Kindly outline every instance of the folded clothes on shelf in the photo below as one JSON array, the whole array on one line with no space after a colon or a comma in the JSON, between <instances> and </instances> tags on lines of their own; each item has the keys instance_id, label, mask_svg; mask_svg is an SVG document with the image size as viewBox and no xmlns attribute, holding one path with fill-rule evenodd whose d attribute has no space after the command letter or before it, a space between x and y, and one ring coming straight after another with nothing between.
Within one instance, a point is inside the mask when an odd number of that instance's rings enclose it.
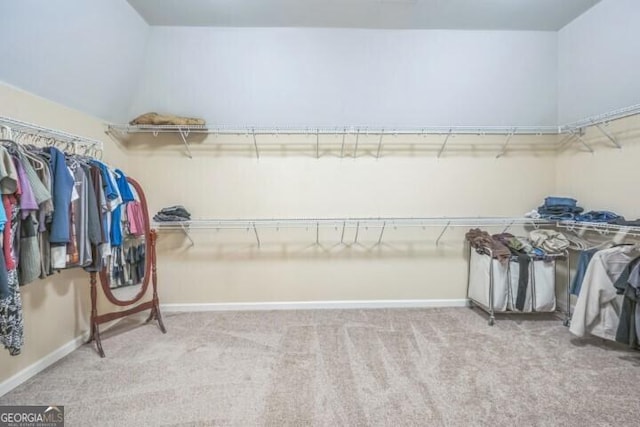
<instances>
[{"instance_id":1,"label":"folded clothes on shelf","mask_svg":"<svg viewBox=\"0 0 640 427\"><path fill-rule=\"evenodd\" d=\"M191 218L191 214L187 211L185 207L181 205L176 205L168 207L162 209L154 216L153 220L159 222L189 221Z\"/></svg>"},{"instance_id":2,"label":"folded clothes on shelf","mask_svg":"<svg viewBox=\"0 0 640 427\"><path fill-rule=\"evenodd\" d=\"M566 197L549 196L545 198L544 206L549 207L577 207L577 200L572 198Z\"/></svg>"},{"instance_id":3,"label":"folded clothes on shelf","mask_svg":"<svg viewBox=\"0 0 640 427\"><path fill-rule=\"evenodd\" d=\"M580 214L585 210L583 208L577 205L577 200L572 198L564 197L551 196L545 198L544 204L537 209L537 211L541 218L553 220L573 220Z\"/></svg>"},{"instance_id":4,"label":"folded clothes on shelf","mask_svg":"<svg viewBox=\"0 0 640 427\"><path fill-rule=\"evenodd\" d=\"M620 217L615 212L605 211L590 211L576 216L574 219L577 221L592 222L609 222L614 221Z\"/></svg>"},{"instance_id":5,"label":"folded clothes on shelf","mask_svg":"<svg viewBox=\"0 0 640 427\"><path fill-rule=\"evenodd\" d=\"M631 227L640 227L640 219L630 220L625 219L625 217L621 216L618 217L607 222L614 225L615 225Z\"/></svg>"}]
</instances>

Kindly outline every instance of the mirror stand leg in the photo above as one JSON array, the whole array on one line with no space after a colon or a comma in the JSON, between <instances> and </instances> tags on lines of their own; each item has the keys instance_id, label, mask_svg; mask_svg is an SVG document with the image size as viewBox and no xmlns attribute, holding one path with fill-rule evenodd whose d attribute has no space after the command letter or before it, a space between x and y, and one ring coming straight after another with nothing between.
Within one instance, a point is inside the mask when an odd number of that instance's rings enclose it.
<instances>
[{"instance_id":1,"label":"mirror stand leg","mask_svg":"<svg viewBox=\"0 0 640 427\"><path fill-rule=\"evenodd\" d=\"M153 306L151 310L150 314L145 323L148 323L153 320L157 320L160 330L164 333L166 333L166 329L163 322L162 317L160 310L159 305L157 300L154 300Z\"/></svg>"},{"instance_id":2,"label":"mirror stand leg","mask_svg":"<svg viewBox=\"0 0 640 427\"><path fill-rule=\"evenodd\" d=\"M90 334L88 340L86 341L86 345L87 344L91 343L94 339L95 331L95 326L92 320L91 325Z\"/></svg>"},{"instance_id":3,"label":"mirror stand leg","mask_svg":"<svg viewBox=\"0 0 640 427\"><path fill-rule=\"evenodd\" d=\"M155 317L158 321L159 326L161 331L166 334L166 329L163 322L162 317L157 299L154 304L154 308L153 310L155 313Z\"/></svg>"},{"instance_id":4,"label":"mirror stand leg","mask_svg":"<svg viewBox=\"0 0 640 427\"><path fill-rule=\"evenodd\" d=\"M94 332L93 337L95 339L96 343L97 350L101 358L105 358L105 354L103 349L102 347L100 333L98 324L97 323L93 325Z\"/></svg>"}]
</instances>

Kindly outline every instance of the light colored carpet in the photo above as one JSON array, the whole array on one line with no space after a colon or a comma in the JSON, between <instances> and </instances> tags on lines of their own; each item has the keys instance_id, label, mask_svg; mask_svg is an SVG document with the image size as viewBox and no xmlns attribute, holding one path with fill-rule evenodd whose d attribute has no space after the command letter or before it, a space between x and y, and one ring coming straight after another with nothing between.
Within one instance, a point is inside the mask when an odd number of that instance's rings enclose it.
<instances>
[{"instance_id":1,"label":"light colored carpet","mask_svg":"<svg viewBox=\"0 0 640 427\"><path fill-rule=\"evenodd\" d=\"M163 336L155 325L135 326L131 320L122 322L103 340L107 358L101 360L90 345L80 349L0 399L0 404L65 404L68 426L202 425L239 426L512 426L640 426L640 354L598 339L574 340L556 317L499 317L494 327L487 326L485 313L466 308L424 309L239 312L215 312L164 315L169 334Z\"/></svg>"}]
</instances>

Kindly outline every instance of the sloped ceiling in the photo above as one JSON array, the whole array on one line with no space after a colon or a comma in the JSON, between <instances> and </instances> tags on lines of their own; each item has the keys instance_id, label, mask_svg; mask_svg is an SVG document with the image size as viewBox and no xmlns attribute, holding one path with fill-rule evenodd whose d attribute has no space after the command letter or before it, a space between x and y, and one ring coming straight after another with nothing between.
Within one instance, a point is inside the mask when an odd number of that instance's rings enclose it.
<instances>
[{"instance_id":1,"label":"sloped ceiling","mask_svg":"<svg viewBox=\"0 0 640 427\"><path fill-rule=\"evenodd\" d=\"M65 0L59 1L37 0L2 1L0 8L0 81L108 121L124 121L126 117L133 92L139 83L150 27L125 0Z\"/></svg>"},{"instance_id":2,"label":"sloped ceiling","mask_svg":"<svg viewBox=\"0 0 640 427\"><path fill-rule=\"evenodd\" d=\"M557 29L594 4L599 0L301 0L113 0L8 0L0 2L0 81L111 122L127 121L143 84L153 70L144 67L154 24L174 25L301 26L335 26L381 28L442 28ZM167 66L176 67L176 63L170 62ZM183 68L190 66L186 63L178 65Z\"/></svg>"},{"instance_id":3,"label":"sloped ceiling","mask_svg":"<svg viewBox=\"0 0 640 427\"><path fill-rule=\"evenodd\" d=\"M281 27L330 27L398 29L533 30L558 30L601 0L232 0L127 0L151 25L175 26Z\"/></svg>"}]
</instances>

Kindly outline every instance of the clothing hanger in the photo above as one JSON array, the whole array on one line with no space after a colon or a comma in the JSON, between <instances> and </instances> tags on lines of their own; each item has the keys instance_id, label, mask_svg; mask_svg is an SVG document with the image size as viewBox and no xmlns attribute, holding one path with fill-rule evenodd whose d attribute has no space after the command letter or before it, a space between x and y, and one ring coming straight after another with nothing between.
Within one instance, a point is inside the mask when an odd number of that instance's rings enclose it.
<instances>
[{"instance_id":1,"label":"clothing hanger","mask_svg":"<svg viewBox=\"0 0 640 427\"><path fill-rule=\"evenodd\" d=\"M0 139L6 139L11 140L13 139L12 130L9 126L5 125L0 125L0 129L2 129L2 131L0 135ZM5 138L5 131L7 132L7 136Z\"/></svg>"},{"instance_id":2,"label":"clothing hanger","mask_svg":"<svg viewBox=\"0 0 640 427\"><path fill-rule=\"evenodd\" d=\"M26 157L34 163L35 163L34 168L36 170L44 170L45 166L45 165L41 158L37 155L28 149L28 147L24 145L22 145L22 151L25 156Z\"/></svg>"},{"instance_id":3,"label":"clothing hanger","mask_svg":"<svg viewBox=\"0 0 640 427\"><path fill-rule=\"evenodd\" d=\"M21 142L26 137L32 137L32 135L24 134L19 134L19 138L18 136L15 141L14 139L15 147L18 149L19 153L23 155L30 160L36 164L32 167L36 170L43 170L45 166L44 165L40 158L36 156L26 149L25 145ZM21 141L20 143L17 140Z\"/></svg>"},{"instance_id":4,"label":"clothing hanger","mask_svg":"<svg viewBox=\"0 0 640 427\"><path fill-rule=\"evenodd\" d=\"M12 139L1 138L0 141L5 147L11 150L18 151L20 151L20 147L18 143L17 143Z\"/></svg>"}]
</instances>

